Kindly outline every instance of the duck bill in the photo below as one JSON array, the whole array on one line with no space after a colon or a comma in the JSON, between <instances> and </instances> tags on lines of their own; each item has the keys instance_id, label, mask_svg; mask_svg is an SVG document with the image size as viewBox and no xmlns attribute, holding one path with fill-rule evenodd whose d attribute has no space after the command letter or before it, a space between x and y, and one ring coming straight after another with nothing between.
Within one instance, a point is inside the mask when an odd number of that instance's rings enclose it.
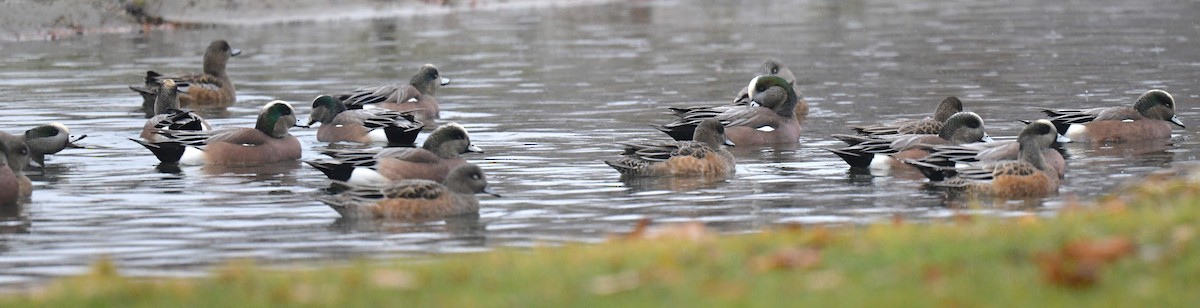
<instances>
[{"instance_id":1,"label":"duck bill","mask_svg":"<svg viewBox=\"0 0 1200 308\"><path fill-rule=\"evenodd\" d=\"M1056 142L1061 143L1069 143L1073 141L1068 137L1062 134L1057 134L1056 138Z\"/></svg>"},{"instance_id":2,"label":"duck bill","mask_svg":"<svg viewBox=\"0 0 1200 308\"><path fill-rule=\"evenodd\" d=\"M450 84L451 82L451 80L447 78L442 77L440 80L440 84L444 86Z\"/></svg>"},{"instance_id":3,"label":"duck bill","mask_svg":"<svg viewBox=\"0 0 1200 308\"><path fill-rule=\"evenodd\" d=\"M484 187L483 193L493 196L498 198L502 196L490 188L492 187L486 187L485 189Z\"/></svg>"},{"instance_id":4,"label":"duck bill","mask_svg":"<svg viewBox=\"0 0 1200 308\"><path fill-rule=\"evenodd\" d=\"M990 137L990 136L985 133L983 137L981 139L982 142L994 142L995 140Z\"/></svg>"},{"instance_id":5,"label":"duck bill","mask_svg":"<svg viewBox=\"0 0 1200 308\"><path fill-rule=\"evenodd\" d=\"M724 143L722 143L726 146L731 147L735 147L736 145L735 143L728 139L725 139Z\"/></svg>"},{"instance_id":6,"label":"duck bill","mask_svg":"<svg viewBox=\"0 0 1200 308\"><path fill-rule=\"evenodd\" d=\"M484 150L472 144L473 145L468 146L467 151L467 152L474 153L484 153Z\"/></svg>"},{"instance_id":7,"label":"duck bill","mask_svg":"<svg viewBox=\"0 0 1200 308\"><path fill-rule=\"evenodd\" d=\"M237 56L241 54L241 50L239 49L231 49L230 54L232 56Z\"/></svg>"},{"instance_id":8,"label":"duck bill","mask_svg":"<svg viewBox=\"0 0 1200 308\"><path fill-rule=\"evenodd\" d=\"M1186 127L1183 123L1177 116L1173 116L1170 120L1173 124L1177 125L1182 128L1186 128Z\"/></svg>"},{"instance_id":9,"label":"duck bill","mask_svg":"<svg viewBox=\"0 0 1200 308\"><path fill-rule=\"evenodd\" d=\"M68 141L66 145L67 148L86 148L75 143L78 142L82 140L88 136L88 135L84 134L79 136L73 140Z\"/></svg>"}]
</instances>

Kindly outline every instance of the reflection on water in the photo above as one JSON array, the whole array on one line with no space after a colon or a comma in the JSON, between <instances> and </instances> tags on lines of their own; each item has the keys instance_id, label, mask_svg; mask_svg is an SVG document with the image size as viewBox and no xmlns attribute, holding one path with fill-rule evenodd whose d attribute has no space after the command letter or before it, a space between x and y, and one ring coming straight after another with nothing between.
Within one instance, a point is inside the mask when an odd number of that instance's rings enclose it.
<instances>
[{"instance_id":1,"label":"reflection on water","mask_svg":"<svg viewBox=\"0 0 1200 308\"><path fill-rule=\"evenodd\" d=\"M1054 211L1067 198L1093 199L1130 178L1195 158L1198 147L1189 128L1168 141L1123 145L1067 144L1069 170L1059 196L1042 200L970 206L946 201L942 194L921 189L924 181L910 175L857 173L823 148L840 145L829 134L850 132L845 126L922 117L944 96L959 96L967 109L985 116L992 137L1015 136L1022 120L1040 116L1034 107L1077 108L1128 104L1149 87L1174 93L1186 124L1200 122L1195 111L1200 60L1193 21L1199 7L1177 2L1002 3L970 0L949 3L942 1L767 1L744 3L635 2L586 7L474 13L326 24L201 29L163 33L89 36L67 41L7 43L0 58L0 129L13 133L51 121L65 122L77 134L87 134L86 149L70 149L50 158L44 173L30 173L37 189L30 204L0 210L0 284L25 284L80 271L101 255L111 256L127 274L191 274L210 264L234 258L253 258L269 263L476 251L498 246L526 246L604 239L607 234L629 231L643 217L662 222L697 220L724 232L752 231L783 223L859 223L901 216L916 220L954 216L962 210L1001 216ZM206 115L215 127L251 127L260 106L274 98L292 102L302 115L317 94L408 79L420 64L433 63L455 82L439 91L444 121L462 123L485 153L465 157L484 168L502 198L483 198L480 215L427 222L348 221L314 199L330 185L318 171L298 163L247 169L204 167L162 168L144 148L128 140L141 129L140 97L128 90L148 68L172 73L198 70L203 49L213 38L226 38L244 53L229 62L229 73L237 83L239 102L224 113ZM616 143L667 139L648 125L670 121L665 107L725 104L766 57L778 58L796 71L798 87L812 107L799 146L732 149L738 159L737 175L723 181L697 182L686 179L624 181L602 161L622 152ZM314 129L293 129L305 144L305 159L320 158Z\"/></svg>"}]
</instances>

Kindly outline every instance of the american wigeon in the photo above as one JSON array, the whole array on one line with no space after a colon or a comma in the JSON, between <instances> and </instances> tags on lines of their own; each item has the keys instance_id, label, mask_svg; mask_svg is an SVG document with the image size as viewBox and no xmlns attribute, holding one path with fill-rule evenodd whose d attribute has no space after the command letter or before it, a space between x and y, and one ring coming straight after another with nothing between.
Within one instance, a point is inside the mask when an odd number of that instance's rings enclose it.
<instances>
[{"instance_id":1,"label":"american wigeon","mask_svg":"<svg viewBox=\"0 0 1200 308\"><path fill-rule=\"evenodd\" d=\"M478 213L479 203L474 194L484 193L498 197L500 196L489 188L486 178L481 168L473 164L464 164L453 169L443 182L418 179L410 179L391 182L383 186L363 186L351 185L351 188L336 195L319 197L317 199L333 208L345 218L368 218L409 220L432 219L450 216Z\"/></svg>"},{"instance_id":2,"label":"american wigeon","mask_svg":"<svg viewBox=\"0 0 1200 308\"><path fill-rule=\"evenodd\" d=\"M1171 124L1186 127L1175 113L1176 102L1170 94L1161 90L1149 90L1140 96L1131 108L1127 106L1064 110L1042 109L1063 135L1076 142L1127 142L1151 139L1169 138L1171 134Z\"/></svg>"},{"instance_id":3,"label":"american wigeon","mask_svg":"<svg viewBox=\"0 0 1200 308\"><path fill-rule=\"evenodd\" d=\"M758 72L759 75L769 75L778 76L786 80L790 85L795 86L796 78L793 72L788 67L778 60L769 58L763 63ZM809 107L806 101L801 96L794 111L795 118L802 122L806 118L809 112ZM749 94L749 88L741 88L733 101L732 105L749 105L752 100Z\"/></svg>"},{"instance_id":4,"label":"american wigeon","mask_svg":"<svg viewBox=\"0 0 1200 308\"><path fill-rule=\"evenodd\" d=\"M20 197L26 198L32 195L32 184L31 179L24 175L23 171L30 161L29 155L30 151L22 136L13 135L5 132L0 132L0 142L5 147L4 156L8 169L12 171L18 187L17 192Z\"/></svg>"},{"instance_id":5,"label":"american wigeon","mask_svg":"<svg viewBox=\"0 0 1200 308\"><path fill-rule=\"evenodd\" d=\"M442 77L437 67L431 64L425 64L413 75L408 84L394 84L366 87L362 87L346 93L334 95L351 109L360 109L367 105L372 104L380 108L396 111L405 111L416 110L418 120L430 126L435 125L434 120L440 118L440 109L435 96L439 88L450 83L450 79Z\"/></svg>"},{"instance_id":6,"label":"american wigeon","mask_svg":"<svg viewBox=\"0 0 1200 308\"><path fill-rule=\"evenodd\" d=\"M8 159L0 159L0 206L11 206L17 204L22 200L21 191L21 177L20 173L13 170L8 166ZM0 142L0 154L7 156L11 151L4 143Z\"/></svg>"},{"instance_id":7,"label":"american wigeon","mask_svg":"<svg viewBox=\"0 0 1200 308\"><path fill-rule=\"evenodd\" d=\"M29 156L31 163L41 166L45 166L45 156L51 154L55 154L67 148L83 148L74 143L86 137L86 135L82 135L74 140L70 140L70 132L68 127L61 123L56 122L37 126L24 132L24 140L29 149Z\"/></svg>"},{"instance_id":8,"label":"american wigeon","mask_svg":"<svg viewBox=\"0 0 1200 308\"><path fill-rule=\"evenodd\" d=\"M154 71L147 71L145 79L145 86L130 86L129 88L141 94L143 98L143 109L148 117L154 116L155 90L161 81L167 79L174 80L181 87L186 87L188 91L178 96L181 107L197 109L208 108L225 108L236 102L236 95L234 85L226 72L226 65L229 58L240 54L240 50L232 48L225 40L213 40L205 51L203 62L203 72L196 74L190 74L175 76L167 76Z\"/></svg>"},{"instance_id":9,"label":"american wigeon","mask_svg":"<svg viewBox=\"0 0 1200 308\"><path fill-rule=\"evenodd\" d=\"M211 131L211 125L199 115L193 112L181 110L178 98L180 91L176 82L170 79L165 79L160 81L155 89L154 116L147 120L140 135L143 140L150 141L165 141L164 137L155 132L162 130L191 131Z\"/></svg>"},{"instance_id":10,"label":"american wigeon","mask_svg":"<svg viewBox=\"0 0 1200 308\"><path fill-rule=\"evenodd\" d=\"M401 112L379 109L368 110L360 109L348 110L346 106L341 102L329 95L321 95L314 99L310 116L307 125L311 126L315 123L322 123L317 132L317 140L323 142L335 142L346 141L367 144L375 142L384 142L391 146L412 146L424 124L416 120L411 111Z\"/></svg>"},{"instance_id":11,"label":"american wigeon","mask_svg":"<svg viewBox=\"0 0 1200 308\"><path fill-rule=\"evenodd\" d=\"M1001 141L963 144L957 145L941 145L929 147L929 155L919 160L929 163L947 167L956 166L966 166L963 164L984 163L990 163L1011 160L1018 160L1020 151L1020 144L1015 140ZM1042 156L1048 167L1053 168L1060 178L1065 177L1065 159L1061 152L1053 145L1050 147L1042 149ZM1055 132L1055 144L1070 142L1069 138ZM1041 120L1049 123L1049 121Z\"/></svg>"},{"instance_id":12,"label":"american wigeon","mask_svg":"<svg viewBox=\"0 0 1200 308\"><path fill-rule=\"evenodd\" d=\"M916 161L906 161L915 165L931 179L930 186L949 189L954 192L963 192L1009 199L1036 198L1048 196L1057 193L1060 180L1053 168L1044 158L1044 150L1051 147L1056 139L1056 130L1053 124L1045 120L1038 120L1027 125L1021 132L1018 138L1019 149L1018 160L979 164L960 168L956 167L947 168ZM947 173L955 175L949 178Z\"/></svg>"},{"instance_id":13,"label":"american wigeon","mask_svg":"<svg viewBox=\"0 0 1200 308\"><path fill-rule=\"evenodd\" d=\"M721 146L726 145L734 145L726 137L725 132L727 128L715 119L708 119L701 122L694 132L693 141L675 141L637 144L633 143L621 143L625 148L621 158L604 162L620 172L623 177L686 176L724 177L736 173L736 164L732 155Z\"/></svg>"},{"instance_id":14,"label":"american wigeon","mask_svg":"<svg viewBox=\"0 0 1200 308\"><path fill-rule=\"evenodd\" d=\"M859 126L851 126L849 127L861 135L884 135L907 134L938 134L941 130L943 123L951 116L963 110L962 102L957 98L952 96L946 98L939 103L931 117L926 117L921 119L900 121L886 124L867 125Z\"/></svg>"},{"instance_id":15,"label":"american wigeon","mask_svg":"<svg viewBox=\"0 0 1200 308\"><path fill-rule=\"evenodd\" d=\"M200 131L180 131L164 130L157 132L168 138L164 141L146 141L129 138L149 149L164 164L198 165L208 164L232 166L251 166L268 163L299 159L301 155L301 145L299 140L287 131L297 123L296 115L291 105L282 101L274 101L265 105L258 116L255 128L234 128L218 130L210 132Z\"/></svg>"},{"instance_id":16,"label":"american wigeon","mask_svg":"<svg viewBox=\"0 0 1200 308\"><path fill-rule=\"evenodd\" d=\"M854 168L871 168L885 170L904 165L901 160L924 158L928 153L928 145L952 145L993 140L986 134L983 118L972 112L959 112L948 118L937 135L923 134L898 135L892 138L886 138L875 136L832 135L852 145L847 147L835 149L831 148L827 149L841 158Z\"/></svg>"},{"instance_id":17,"label":"american wigeon","mask_svg":"<svg viewBox=\"0 0 1200 308\"><path fill-rule=\"evenodd\" d=\"M761 75L753 78L748 87L752 103L748 105L715 107L706 109L697 109L688 111L673 122L654 127L681 141L691 140L697 125L702 121L708 119L717 119L726 126L725 134L731 141L740 146L757 146L775 144L798 144L801 128L793 112L799 101L799 97L791 85L784 79L777 76Z\"/></svg>"},{"instance_id":18,"label":"american wigeon","mask_svg":"<svg viewBox=\"0 0 1200 308\"><path fill-rule=\"evenodd\" d=\"M322 152L332 157L333 161L304 161L319 170L331 179L358 185L374 184L403 179L424 179L439 182L444 180L449 171L467 162L459 154L483 151L471 143L467 130L456 123L449 123L434 130L426 139L421 148L390 148L335 150L326 150Z\"/></svg>"}]
</instances>

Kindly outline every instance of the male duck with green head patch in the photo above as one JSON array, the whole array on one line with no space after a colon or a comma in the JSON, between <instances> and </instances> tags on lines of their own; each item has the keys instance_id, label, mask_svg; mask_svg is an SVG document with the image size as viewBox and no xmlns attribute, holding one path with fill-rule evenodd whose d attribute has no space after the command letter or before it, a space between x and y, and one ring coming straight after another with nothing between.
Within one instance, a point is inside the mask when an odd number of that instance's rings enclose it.
<instances>
[{"instance_id":1,"label":"male duck with green head patch","mask_svg":"<svg viewBox=\"0 0 1200 308\"><path fill-rule=\"evenodd\" d=\"M707 109L691 110L678 116L674 122L654 127L666 133L676 140L691 140L698 124L707 119L716 119L725 125L725 134L731 141L739 146L756 146L799 143L801 128L794 112L800 100L798 94L787 80L779 76L761 75L753 78L748 87L748 94L751 104Z\"/></svg>"},{"instance_id":2,"label":"male duck with green head patch","mask_svg":"<svg viewBox=\"0 0 1200 308\"><path fill-rule=\"evenodd\" d=\"M165 137L165 141L151 142L130 138L149 149L165 164L196 165L210 164L232 166L250 166L290 160L298 160L301 156L301 142L288 132L291 127L296 126L297 118L291 105L282 101L273 101L264 106L257 119L255 128L229 128L210 132L198 131L179 131L165 130L157 132Z\"/></svg>"}]
</instances>

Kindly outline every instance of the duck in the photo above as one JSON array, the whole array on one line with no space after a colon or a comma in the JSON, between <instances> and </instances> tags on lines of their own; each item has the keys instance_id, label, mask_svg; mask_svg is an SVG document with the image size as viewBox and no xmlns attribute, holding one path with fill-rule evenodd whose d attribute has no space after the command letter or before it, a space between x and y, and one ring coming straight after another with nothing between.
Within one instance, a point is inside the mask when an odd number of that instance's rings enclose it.
<instances>
[{"instance_id":1,"label":"duck","mask_svg":"<svg viewBox=\"0 0 1200 308\"><path fill-rule=\"evenodd\" d=\"M482 193L497 197L501 196L490 188L483 170L476 165L467 163L459 166L450 171L445 180L441 182L422 179L409 179L394 181L378 186L367 186L351 185L345 190L336 195L318 197L317 199L331 207L345 218L360 219L423 220L479 213L479 202L475 195Z\"/></svg>"},{"instance_id":2,"label":"duck","mask_svg":"<svg viewBox=\"0 0 1200 308\"><path fill-rule=\"evenodd\" d=\"M963 106L961 100L953 95L942 100L935 109L932 116L919 119L898 121L893 123L857 126L850 126L850 128L860 135L868 135L872 136L914 134L938 134L941 130L942 125L950 116L963 111Z\"/></svg>"},{"instance_id":3,"label":"duck","mask_svg":"<svg viewBox=\"0 0 1200 308\"><path fill-rule=\"evenodd\" d=\"M33 187L31 179L23 173L24 168L30 164L30 151L23 136L14 135L6 132L0 132L0 143L4 148L4 160L7 167L13 174L12 178L16 184L16 188L17 196L22 199L28 198L32 195ZM7 177L7 175L0 175L0 177ZM0 189L6 189L1 186Z\"/></svg>"},{"instance_id":4,"label":"duck","mask_svg":"<svg viewBox=\"0 0 1200 308\"><path fill-rule=\"evenodd\" d=\"M901 161L907 159L917 159L925 157L928 153L927 147L931 145L953 145L980 142L995 141L986 133L984 121L978 114L971 112L959 112L948 118L937 135L923 134L898 135L891 138L872 136L834 135L835 138L841 139L851 145L843 148L827 148L827 150L837 155L853 168L867 168L883 170L890 170L897 167L907 166Z\"/></svg>"},{"instance_id":5,"label":"duck","mask_svg":"<svg viewBox=\"0 0 1200 308\"><path fill-rule=\"evenodd\" d=\"M974 163L990 163L1002 161L1018 160L1020 151L1020 143L1016 140L973 143L954 145L937 145L928 147L929 154L919 161L947 167L968 165ZM1042 149L1042 158L1050 168L1054 169L1060 179L1065 178L1065 158L1058 148L1061 144L1070 143L1071 140L1055 131L1055 143L1050 147Z\"/></svg>"},{"instance_id":6,"label":"duck","mask_svg":"<svg viewBox=\"0 0 1200 308\"><path fill-rule=\"evenodd\" d=\"M751 105L727 106L716 108L689 110L670 123L653 127L669 135L676 140L685 141L691 140L697 125L702 121L708 119L718 119L725 127L725 135L734 143L740 146L757 146L781 144L798 144L801 128L794 112L800 97L788 81L779 76L761 75L752 79L748 86L748 94L751 99Z\"/></svg>"},{"instance_id":7,"label":"duck","mask_svg":"<svg viewBox=\"0 0 1200 308\"><path fill-rule=\"evenodd\" d=\"M728 177L736 172L736 164L733 156L722 146L734 146L735 143L726 138L725 132L727 128L717 119L707 119L700 122L695 130L691 141L677 141L646 143L619 143L625 147L621 158L604 161L605 163L615 169L624 177L685 177L700 176L714 178Z\"/></svg>"},{"instance_id":8,"label":"duck","mask_svg":"<svg viewBox=\"0 0 1200 308\"><path fill-rule=\"evenodd\" d=\"M317 140L321 142L355 142L365 144L380 142L386 143L390 146L412 146L424 124L416 120L412 110L404 112L399 112L382 109L349 109L340 101L329 95L320 95L313 100L312 109L307 126L317 123L322 123L317 132Z\"/></svg>"},{"instance_id":9,"label":"duck","mask_svg":"<svg viewBox=\"0 0 1200 308\"><path fill-rule=\"evenodd\" d=\"M425 64L413 75L408 84L396 84L362 87L348 92L335 95L338 100L343 102L351 109L361 109L368 105L374 104L376 107L400 112L409 111L416 111L417 120L431 126L435 125L435 119L440 118L440 108L435 96L438 89L443 86L450 84L451 80L441 76L438 68L432 64Z\"/></svg>"},{"instance_id":10,"label":"duck","mask_svg":"<svg viewBox=\"0 0 1200 308\"><path fill-rule=\"evenodd\" d=\"M227 41L219 39L211 42L205 52L203 60L203 71L199 73L171 76L164 75L154 71L146 71L145 86L129 86L130 89L142 95L143 99L143 110L148 118L156 115L154 108L156 92L155 90L162 80L170 79L189 90L179 96L179 102L182 107L200 109L229 107L236 102L236 92L234 84L226 72L227 61L232 57L240 55L241 50L232 48Z\"/></svg>"},{"instance_id":11,"label":"duck","mask_svg":"<svg viewBox=\"0 0 1200 308\"><path fill-rule=\"evenodd\" d=\"M964 167L947 167L934 165L914 160L904 161L917 167L930 179L929 186L948 190L955 193L965 193L971 195L983 195L1008 199L1022 199L1046 197L1057 193L1060 181L1057 171L1044 159L1044 150L1051 147L1056 140L1057 131L1052 122L1043 119L1031 122L1020 133L1018 137L1019 150L1018 159L988 163L974 164Z\"/></svg>"},{"instance_id":12,"label":"duck","mask_svg":"<svg viewBox=\"0 0 1200 308\"><path fill-rule=\"evenodd\" d=\"M796 80L794 73L784 64L776 59L769 58L764 61L757 73L761 75L772 75L781 77L794 87ZM749 95L749 87L742 87L729 105L722 107L751 105L752 100ZM807 116L809 112L809 107L806 101L801 96L794 111L794 117L799 121L803 121ZM705 107L669 107L668 109L677 115L684 115L693 110L702 110L721 107L715 107L707 106Z\"/></svg>"},{"instance_id":13,"label":"duck","mask_svg":"<svg viewBox=\"0 0 1200 308\"><path fill-rule=\"evenodd\" d=\"M330 179L357 185L369 185L404 179L423 179L438 182L444 181L449 171L467 162L459 155L467 153L483 153L482 149L472 144L467 129L456 123L449 123L439 127L430 133L420 148L391 148L323 150L323 152L334 160L307 160L306 163L322 172Z\"/></svg>"},{"instance_id":14,"label":"duck","mask_svg":"<svg viewBox=\"0 0 1200 308\"><path fill-rule=\"evenodd\" d=\"M297 138L289 133L289 129L296 125L297 120L293 107L287 102L277 100L266 104L258 115L255 128L229 128L212 131L159 130L157 133L166 137L166 141L148 141L129 138L149 149L163 164L196 165L251 166L277 162L298 160L301 156L301 143Z\"/></svg>"},{"instance_id":15,"label":"duck","mask_svg":"<svg viewBox=\"0 0 1200 308\"><path fill-rule=\"evenodd\" d=\"M8 159L0 159L0 206L13 206L19 204L22 199L21 193L22 187L20 176L22 177L19 171L15 171L9 166ZM7 157L11 151L6 144L0 142L0 153Z\"/></svg>"},{"instance_id":16,"label":"duck","mask_svg":"<svg viewBox=\"0 0 1200 308\"><path fill-rule=\"evenodd\" d=\"M165 141L165 137L156 132L162 130L187 131L212 131L211 125L199 115L194 112L182 110L178 98L180 91L176 82L170 79L165 79L158 82L158 86L155 90L154 116L147 120L139 137L147 141Z\"/></svg>"},{"instance_id":17,"label":"duck","mask_svg":"<svg viewBox=\"0 0 1200 308\"><path fill-rule=\"evenodd\" d=\"M30 166L39 167L45 166L45 156L58 153L67 148L84 148L74 143L87 137L87 135L82 135L72 141L70 138L70 129L64 124L56 122L46 124L39 125L25 131L23 135L23 138L29 150Z\"/></svg>"},{"instance_id":18,"label":"duck","mask_svg":"<svg viewBox=\"0 0 1200 308\"><path fill-rule=\"evenodd\" d=\"M1170 138L1173 124L1182 128L1187 128L1175 113L1176 103L1172 95L1163 90L1151 89L1139 96L1132 106L1103 107L1087 109L1041 109L1056 126L1060 133L1075 142L1118 143Z\"/></svg>"}]
</instances>

